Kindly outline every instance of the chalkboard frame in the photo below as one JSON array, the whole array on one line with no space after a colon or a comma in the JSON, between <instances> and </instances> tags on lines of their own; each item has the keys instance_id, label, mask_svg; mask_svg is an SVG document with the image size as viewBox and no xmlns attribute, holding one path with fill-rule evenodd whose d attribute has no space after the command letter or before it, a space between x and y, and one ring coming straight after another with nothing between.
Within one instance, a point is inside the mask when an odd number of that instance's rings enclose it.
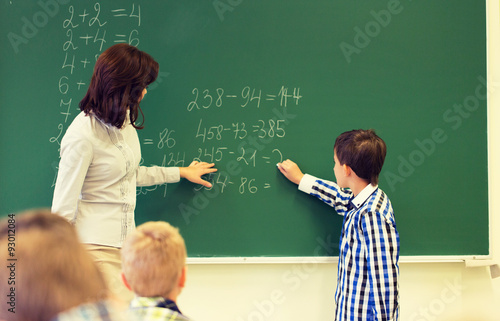
<instances>
[{"instance_id":1,"label":"chalkboard frame","mask_svg":"<svg viewBox=\"0 0 500 321\"><path fill-rule=\"evenodd\" d=\"M341 132L355 127L374 127L389 144L389 153L381 178L381 186L396 204L396 220L402 231L402 257L415 258L403 251L420 246L410 226L416 222L403 214L414 205L400 194L402 189L420 189L425 193L424 184L415 183L416 178L440 166L445 176L452 173L442 160L448 152L466 168L471 164L462 160L466 153L452 154L459 138L479 156L481 182L476 185L481 195L481 224L477 233L491 233L487 199L488 184L486 118L488 105L486 100L480 100L480 112L469 118L454 112L454 103L464 103L486 79L486 10L483 2L466 9L466 1L457 8L457 17L447 15L444 7L428 2L415 3L391 0L363 4L348 4L344 1L303 5L295 2L269 4L262 8L259 3L242 2L236 6L214 6L213 2L200 6L193 1L173 5L156 4L156 11L142 4L142 25L137 27L139 8L136 2L124 2L123 11L112 12L108 3L98 1L83 5L60 1L50 8L34 3L5 2L1 4L5 46L0 51L2 73L0 95L7 98L1 105L10 123L3 127L1 144L9 153L2 162L2 175L9 182L2 185L2 216L28 207L50 206L51 190L57 167L57 145L69 121L77 114L78 86L64 67L71 55L66 55L72 46L82 46L82 38L76 43L77 18L84 5L90 14L85 23L91 28L92 44L104 48L111 43L103 43L104 28L118 40L125 35L125 40L152 54L161 64L160 76L143 102L146 129L139 132L146 165L161 165L165 153L150 149L145 140L157 140L167 127L175 126L175 122L159 122L174 114L161 110L166 105L185 110L194 99L196 89L199 96L210 95L215 102L220 89L241 99L233 107L262 90L262 97L291 95L287 109L289 118L282 118L287 140L284 144L272 146L278 138L264 148L272 162L266 168L266 175L272 178L269 184L291 199L295 206L309 216L308 220L292 212L302 223L315 229L327 221L335 232L322 232L321 238L339 234L339 218L321 217L327 210L306 195L302 195L275 170L269 171L279 152L299 163L304 170L320 177L332 179L331 164L333 139ZM295 256L282 252L286 244L275 253L240 255L236 249L231 253L206 253L191 246L194 261L266 261L310 258L317 235L311 234L312 246ZM140 190L137 213L138 223L148 219L171 219L163 205L163 186ZM317 149L301 137L298 122L313 124L325 118L318 112L303 111L318 106L326 116L343 121L332 128L308 126L312 137L326 136ZM404 139L399 136L402 129L377 117L377 108L371 110L364 105L374 102L380 110L395 102L399 104L394 116L411 124L411 117L419 120L419 126L406 126ZM489 257L489 237L483 237L479 255L432 255L439 259L451 260ZM272 111L261 118L250 113L233 122L240 124L253 116L256 125L263 118L267 133L279 127L269 121L281 117ZM195 126L207 123L206 130L222 124L205 117L202 109L193 112ZM163 33L155 33L146 15L165 14ZM168 186L169 199L191 192L191 185L182 182L176 186ZM242 34L247 36L233 47L227 40ZM254 186L249 173L244 191L248 194ZM351 122L352 109L367 115ZM177 137L178 144L185 146L200 144ZM311 57L305 44L322 48ZM73 94L71 109L64 110L68 103L66 88ZM434 103L437 108L418 113L418 108ZM425 71L440 70L446 82ZM383 52L406 53L408 47L413 56L405 57ZM313 24L328 15L332 17L325 25ZM460 25L451 24L466 14L469 19ZM414 78L401 78L402 70L416 74ZM415 86L414 92L403 86L399 78ZM427 244L420 258L424 260L433 244ZM293 21L286 20L274 12L291 14ZM322 25L339 32L322 34ZM430 100L417 94L426 90L433 96ZM85 83L89 73L75 71ZM479 140L478 144L467 137L475 131ZM453 218L454 213L444 211L442 220ZM180 228L189 240L193 237L185 226ZM429 180L441 191L445 186L435 180ZM113 20L123 19L114 31L111 26ZM229 163L221 163L220 170L229 172ZM365 97L358 97L355 88L363 88ZM18 133L19 146L9 139ZM262 44L274 49L266 51L258 50ZM426 24L418 23L425 11ZM396 88L394 95L387 95L390 88ZM412 98L404 105L404 94ZM458 71L450 68L465 63ZM293 141L301 142L300 148L293 146ZM438 199L432 199L434 206L440 206ZM439 33L450 36L441 41ZM408 67L405 58L416 64ZM264 33L272 28L281 32ZM164 212L148 216L153 212L159 209ZM440 233L431 226L429 233ZM362 66L370 68L370 73L365 73ZM436 87L442 96L431 92ZM237 153L241 141L234 144ZM469 50L459 42L470 44ZM29 197L18 197L29 191ZM325 252L322 257L329 258L331 254ZM393 39L413 39L399 42ZM335 114L325 113L334 108ZM200 105L208 101L199 99ZM169 212L180 209L174 206ZM236 191L230 200L238 196Z\"/></svg>"}]
</instances>

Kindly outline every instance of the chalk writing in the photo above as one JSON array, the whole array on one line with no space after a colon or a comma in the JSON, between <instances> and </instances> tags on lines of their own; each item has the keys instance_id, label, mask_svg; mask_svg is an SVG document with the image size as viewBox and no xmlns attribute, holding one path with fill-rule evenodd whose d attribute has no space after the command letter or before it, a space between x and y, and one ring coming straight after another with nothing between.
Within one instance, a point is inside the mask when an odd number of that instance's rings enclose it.
<instances>
[{"instance_id":1,"label":"chalk writing","mask_svg":"<svg viewBox=\"0 0 500 321\"><path fill-rule=\"evenodd\" d=\"M239 107L244 108L251 105L256 108L260 108L262 99L262 90L245 86L239 95L225 93L224 88L218 88L214 91L209 89L205 89L200 93L199 88L195 88L191 91L195 98L187 104L187 110L189 111L207 109L215 107L218 108L222 107L225 101L230 101L235 99L239 101ZM293 88L291 95L288 87L282 86L276 94L265 94L266 101L279 101L279 107L286 107L289 100L298 105L302 97L299 87Z\"/></svg>"},{"instance_id":2,"label":"chalk writing","mask_svg":"<svg viewBox=\"0 0 500 321\"><path fill-rule=\"evenodd\" d=\"M49 143L56 143L60 146L62 136L73 119L80 112L76 102L83 98L92 75L93 66L102 51L114 43L124 42L134 46L138 45L140 41L139 29L141 24L141 5L133 3L130 7L125 8L119 5L107 3L103 4L99 2L79 2L68 6L67 11L62 13L61 22L61 41L60 46L61 50L60 71L57 82L58 105L53 111L59 115L56 122L58 131L49 138ZM172 145L176 143L167 137L160 143Z\"/></svg>"},{"instance_id":3,"label":"chalk writing","mask_svg":"<svg viewBox=\"0 0 500 321\"><path fill-rule=\"evenodd\" d=\"M184 93L185 103L182 108L187 121L180 124L174 123L162 124L161 119L149 126L159 126L151 135L142 138L143 132L139 133L142 150L159 154L155 164L147 164L141 159L141 166L152 166L181 167L189 166L192 161L215 163L219 171L205 176L212 183L212 187L197 186L195 190L218 188L222 194L230 192L234 195L252 195L272 189L271 181L255 173L271 169L275 170L275 163L283 161L283 156L279 148L281 142L285 139L290 119L296 116L288 113L292 107L299 108L303 97L299 86L292 86L282 83L270 88L262 88L244 82L240 85L234 86L195 87ZM140 5L136 3L121 6L98 2L82 3L70 4L61 17L61 32L59 73L55 84L58 102L57 111L57 128L48 141L59 145L67 127L79 112L78 104L87 90L92 74L93 66L103 50L115 43L127 43L136 47L141 43L140 34L141 22L143 18ZM145 194L163 189L163 196L167 195L167 183L154 186L137 188L137 194ZM214 118L212 114L217 112L224 113L231 112L232 117ZM231 172L231 177L223 168L232 164L239 169ZM157 81L156 87L168 73L163 73ZM247 117L250 112L252 118Z\"/></svg>"},{"instance_id":4,"label":"chalk writing","mask_svg":"<svg viewBox=\"0 0 500 321\"><path fill-rule=\"evenodd\" d=\"M303 97L298 86L291 88L283 85L272 91L245 86L237 93L233 93L222 87L214 89L193 88L190 92L191 97L185 106L186 118L191 121L195 120L195 126L187 130L193 134L187 139L196 146L180 146L183 150L181 159L175 147L175 128L166 128L160 132L156 147L160 150L167 149L162 164L169 166L187 166L192 161L215 163L219 171L205 176L206 180L212 183L212 187L208 188L200 185L194 188L195 191L210 190L217 186L221 194L232 189L232 196L240 194L252 195L272 188L271 182L261 178L256 178L256 173L271 169L275 171L275 164L283 161L283 154L277 146L287 136L286 127L290 122L289 117L286 110L292 106L299 108L300 101ZM213 113L217 113L223 109L227 109L233 116L221 121L209 116ZM221 169L231 163L239 169L240 175L229 176ZM243 111L250 109L253 116L262 115L263 117L249 119ZM154 139L148 138L142 142L144 146L153 146ZM138 192L144 194L152 189L142 189ZM184 121L183 128L188 123Z\"/></svg>"}]
</instances>

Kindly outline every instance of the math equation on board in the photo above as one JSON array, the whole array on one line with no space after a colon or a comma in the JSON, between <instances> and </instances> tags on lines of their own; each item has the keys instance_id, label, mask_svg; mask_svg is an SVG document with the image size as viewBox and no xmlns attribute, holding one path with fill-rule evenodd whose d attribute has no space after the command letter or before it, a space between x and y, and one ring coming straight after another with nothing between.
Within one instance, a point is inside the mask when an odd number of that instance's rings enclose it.
<instances>
[{"instance_id":1,"label":"math equation on board","mask_svg":"<svg viewBox=\"0 0 500 321\"><path fill-rule=\"evenodd\" d=\"M79 112L78 103L86 93L95 63L101 52L116 43L127 43L133 46L138 46L140 42L141 16L141 5L136 3L126 5L117 3L83 2L75 2L68 6L66 11L61 13L62 19L61 25L60 62L57 75L58 79L54 86L58 95L57 99L54 103L54 112L57 116L57 125L54 129L54 133L49 139L50 143L60 145L65 131ZM53 165L54 173L52 188L55 184L57 173L57 166ZM57 164L58 160L52 163Z\"/></svg>"},{"instance_id":2,"label":"math equation on board","mask_svg":"<svg viewBox=\"0 0 500 321\"><path fill-rule=\"evenodd\" d=\"M196 142L189 152L176 150L176 128L163 128L155 138L143 138L142 143L145 148L154 148L164 152L162 166L184 167L189 165L192 161L215 163L218 171L208 175L204 178L213 184L211 188L201 186L193 189L197 191L203 189L208 190L217 188L221 194L231 189L240 194L254 194L260 191L272 188L270 182L252 176L251 172L262 171L270 165L274 171L276 163L284 161L282 153L275 145L286 136L286 128L291 118L286 110L293 106L299 106L302 96L299 87L289 88L284 85L272 92L265 92L261 89L245 86L239 93L228 93L222 87L214 90L194 88L191 93L193 99L186 104L186 117L196 118L196 125L191 130L191 141ZM262 118L251 121L244 119L214 122L192 114L197 110L207 110L211 108L251 108L264 110ZM138 187L138 194L145 194L164 186L164 196L166 196L167 184L150 187Z\"/></svg>"},{"instance_id":3,"label":"math equation on board","mask_svg":"<svg viewBox=\"0 0 500 321\"><path fill-rule=\"evenodd\" d=\"M204 177L221 193L253 194L272 188L271 183L251 173L264 170L283 160L282 152L276 145L287 136L287 127L293 118L290 112L291 108L300 106L302 95L300 87L283 84L274 88L260 88L243 85L234 92L222 87L204 88L193 87L185 93L184 117L194 120L194 126L189 129L190 146L180 146L176 141L178 133L177 128L164 128L159 123L155 124L159 129L155 137L145 137L139 132L143 151L152 149L160 154L161 164L147 164L149 166L186 167L193 161L215 163L218 171ZM79 112L78 103L86 93L95 63L100 54L106 49L116 43L125 43L138 47L141 40L143 14L139 2L123 5L105 2L77 2L69 5L62 14L59 52L60 62L57 68L57 80L54 84L56 99L53 103L56 122L49 142L60 147L62 138L67 128ZM215 109L235 109L250 110L259 117L250 121L244 117L223 121L215 122L203 116ZM147 187L138 187L137 194L144 194L164 187L163 195L166 196L167 184ZM54 171L53 187L56 183L58 158L51 163ZM199 185L195 190L210 189ZM146 165L143 158L140 165Z\"/></svg>"}]
</instances>

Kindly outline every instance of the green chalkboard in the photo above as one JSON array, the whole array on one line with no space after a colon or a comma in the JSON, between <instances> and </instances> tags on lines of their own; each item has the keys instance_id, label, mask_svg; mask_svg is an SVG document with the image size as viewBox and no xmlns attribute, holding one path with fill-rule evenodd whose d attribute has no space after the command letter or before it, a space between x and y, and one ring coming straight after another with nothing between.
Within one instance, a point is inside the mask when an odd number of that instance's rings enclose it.
<instances>
[{"instance_id":1,"label":"green chalkboard","mask_svg":"<svg viewBox=\"0 0 500 321\"><path fill-rule=\"evenodd\" d=\"M194 159L215 162L219 171L210 177L215 187L199 189L187 182L138 189L136 221L165 220L180 228L192 257L276 257L337 256L342 219L330 207L300 192L279 173L274 164L287 157L297 162L306 173L333 180L333 143L338 134L356 128L374 128L386 142L389 150L379 183L393 201L403 256L489 255L488 235L486 21L485 1L460 0L455 2L394 0L374 1L331 0L304 1L290 0L254 1L244 0L186 1L27 1L5 0L0 2L2 45L0 49L1 158L0 207L2 215L33 207L50 206L59 158L59 144L69 124L78 113L78 103L86 91L97 55L114 43L127 42L151 54L160 64L160 75L141 104L145 114L145 129L139 132L144 165L186 166Z\"/></svg>"}]
</instances>

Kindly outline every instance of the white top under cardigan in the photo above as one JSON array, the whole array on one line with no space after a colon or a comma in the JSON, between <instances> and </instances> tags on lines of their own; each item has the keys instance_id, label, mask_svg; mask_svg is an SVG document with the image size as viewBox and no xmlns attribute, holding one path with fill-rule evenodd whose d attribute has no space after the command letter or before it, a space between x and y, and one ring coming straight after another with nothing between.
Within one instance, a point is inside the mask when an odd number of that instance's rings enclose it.
<instances>
[{"instance_id":1,"label":"white top under cardigan","mask_svg":"<svg viewBox=\"0 0 500 321\"><path fill-rule=\"evenodd\" d=\"M91 115L87 116L82 112L77 116L69 127L61 142L61 157L52 205L52 211L66 218L76 226L81 242L86 243L116 247L121 247L126 236L135 228L134 211L136 204L136 186L147 186L168 183L174 183L180 180L179 167L149 167L139 166L141 159L140 145L136 129L129 123L120 129L108 124L101 122L98 118Z\"/></svg>"}]
</instances>

